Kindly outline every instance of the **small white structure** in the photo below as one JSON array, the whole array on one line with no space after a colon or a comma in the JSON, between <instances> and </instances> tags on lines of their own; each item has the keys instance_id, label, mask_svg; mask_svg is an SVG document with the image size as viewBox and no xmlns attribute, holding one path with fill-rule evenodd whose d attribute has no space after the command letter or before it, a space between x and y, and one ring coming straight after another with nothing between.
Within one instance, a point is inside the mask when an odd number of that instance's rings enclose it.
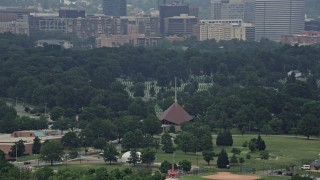
<instances>
[{"instance_id":1,"label":"small white structure","mask_svg":"<svg viewBox=\"0 0 320 180\"><path fill-rule=\"evenodd\" d=\"M70 41L62 40L39 40L34 43L36 44L35 47L43 47L47 45L55 45L63 47L65 49L69 49L73 47L73 45Z\"/></svg>"},{"instance_id":2,"label":"small white structure","mask_svg":"<svg viewBox=\"0 0 320 180\"><path fill-rule=\"evenodd\" d=\"M290 71L286 74L289 76L291 76L294 72L295 78L298 78L302 76L302 73L298 70L294 70Z\"/></svg>"},{"instance_id":3,"label":"small white structure","mask_svg":"<svg viewBox=\"0 0 320 180\"><path fill-rule=\"evenodd\" d=\"M128 151L126 152L122 155L121 162L126 163L128 163L129 159L131 156L131 151ZM138 156L139 160L141 156L141 152L136 152ZM137 162L140 163L140 161Z\"/></svg>"}]
</instances>

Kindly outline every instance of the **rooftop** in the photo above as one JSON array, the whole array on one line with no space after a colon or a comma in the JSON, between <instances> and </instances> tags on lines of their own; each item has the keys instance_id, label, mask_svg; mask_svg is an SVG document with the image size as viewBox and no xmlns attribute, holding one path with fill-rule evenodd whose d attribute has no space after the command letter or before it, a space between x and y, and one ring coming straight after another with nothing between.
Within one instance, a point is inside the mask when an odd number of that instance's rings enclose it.
<instances>
[{"instance_id":1,"label":"rooftop","mask_svg":"<svg viewBox=\"0 0 320 180\"><path fill-rule=\"evenodd\" d=\"M10 145L14 143L20 141L18 140L23 140L25 144L29 144L33 143L34 137L13 137L12 134L0 134L0 145ZM42 141L53 139L58 139L62 137L63 136L57 135L53 136L45 136L39 137L41 140ZM45 134L42 131L43 135ZM25 130L24 132L26 132ZM30 132L32 132L31 130Z\"/></svg>"},{"instance_id":2,"label":"rooftop","mask_svg":"<svg viewBox=\"0 0 320 180\"><path fill-rule=\"evenodd\" d=\"M188 114L177 102L175 102L166 110L161 114L160 119L161 120L165 120L178 125L182 124L184 122L189 121L193 119L193 117Z\"/></svg>"}]
</instances>

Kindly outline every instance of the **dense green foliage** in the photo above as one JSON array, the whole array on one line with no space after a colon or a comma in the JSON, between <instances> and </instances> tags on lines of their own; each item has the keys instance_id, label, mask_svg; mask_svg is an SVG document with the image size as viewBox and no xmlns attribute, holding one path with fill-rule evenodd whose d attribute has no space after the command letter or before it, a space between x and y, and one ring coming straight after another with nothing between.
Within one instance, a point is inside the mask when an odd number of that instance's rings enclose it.
<instances>
[{"instance_id":1,"label":"dense green foliage","mask_svg":"<svg viewBox=\"0 0 320 180\"><path fill-rule=\"evenodd\" d=\"M45 141L41 148L40 153L40 159L44 160L45 161L50 162L51 166L52 166L54 161L61 161L62 156L63 154L63 150L60 144L54 141Z\"/></svg>"},{"instance_id":2,"label":"dense green foliage","mask_svg":"<svg viewBox=\"0 0 320 180\"><path fill-rule=\"evenodd\" d=\"M260 135L258 135L258 138L252 138L249 143L249 148L251 152L258 150L259 151L264 151L266 149L266 145L264 140L262 139Z\"/></svg>"},{"instance_id":3,"label":"dense green foliage","mask_svg":"<svg viewBox=\"0 0 320 180\"><path fill-rule=\"evenodd\" d=\"M25 149L24 141L22 140L20 140L17 142L12 146L10 151L9 154L12 157L20 157L24 155Z\"/></svg>"},{"instance_id":4,"label":"dense green foliage","mask_svg":"<svg viewBox=\"0 0 320 180\"><path fill-rule=\"evenodd\" d=\"M189 172L191 169L191 162L187 160L183 160L178 163L179 167L179 169L185 172Z\"/></svg>"},{"instance_id":5,"label":"dense green foliage","mask_svg":"<svg viewBox=\"0 0 320 180\"><path fill-rule=\"evenodd\" d=\"M62 130L79 126L82 130L79 136L84 146L91 146L95 139L103 138L107 141L117 139L121 140L126 132L134 132L138 129L142 130L142 135L158 133L160 128L154 113L156 103L162 110L167 108L173 101L173 93L172 89L174 76L178 77L178 85L185 84L183 90L178 92L178 100L190 114L195 117L194 122L195 126L205 124L210 132L217 128L227 129L237 128L243 133L254 131L272 133L286 133L297 132L303 134L304 120L308 119L307 127L313 124L313 128L319 128L319 123L315 123L309 114L319 117L320 107L318 81L320 79L319 68L320 51L318 46L295 47L275 43L264 40L260 42L225 41L217 42L211 41L197 42L192 39L176 44L170 48L135 48L131 47L107 48L88 50L72 50L40 48L32 48L30 40L24 36L15 36L8 34L0 34L0 41L0 76L0 96L13 98L42 107L45 102L55 122L53 128ZM132 94L128 94L129 89L122 80L130 81L133 85L156 80L159 88L153 98L144 99L140 97L130 98ZM0 129L4 132L11 132L20 128L10 120L16 118L15 112L8 107L1 106L0 113L5 112L0 118ZM302 77L288 76L288 71L298 70L302 73ZM210 136L201 136L195 132L189 131L197 139L208 139ZM210 87L203 91L201 83L211 83ZM317 131L311 131L306 136L318 135ZM196 150L200 151L202 146L196 145ZM73 120L78 113L79 121ZM180 50L183 45L188 50ZM263 126L270 123L270 127Z\"/></svg>"},{"instance_id":6,"label":"dense green foliage","mask_svg":"<svg viewBox=\"0 0 320 180\"><path fill-rule=\"evenodd\" d=\"M220 131L217 136L216 143L217 146L232 146L233 144L233 140L231 132L228 130L222 130L224 131Z\"/></svg>"},{"instance_id":7,"label":"dense green foliage","mask_svg":"<svg viewBox=\"0 0 320 180\"><path fill-rule=\"evenodd\" d=\"M141 162L149 166L149 165L155 161L155 157L156 153L153 149L147 148L145 149L140 153L142 153L141 156Z\"/></svg>"},{"instance_id":8,"label":"dense green foliage","mask_svg":"<svg viewBox=\"0 0 320 180\"><path fill-rule=\"evenodd\" d=\"M222 149L218 156L217 163L218 168L227 168L229 165L229 160L228 155L225 150L226 149Z\"/></svg>"},{"instance_id":9,"label":"dense green foliage","mask_svg":"<svg viewBox=\"0 0 320 180\"><path fill-rule=\"evenodd\" d=\"M40 154L41 146L41 141L38 136L36 136L33 141L32 150L32 154Z\"/></svg>"},{"instance_id":10,"label":"dense green foliage","mask_svg":"<svg viewBox=\"0 0 320 180\"><path fill-rule=\"evenodd\" d=\"M42 116L40 119L33 119L29 117L23 116L21 117L17 116L17 112L14 108L9 106L4 102L0 100L0 133L12 133L13 131L22 130L34 130L43 129L47 128L47 123Z\"/></svg>"},{"instance_id":11,"label":"dense green foliage","mask_svg":"<svg viewBox=\"0 0 320 180\"><path fill-rule=\"evenodd\" d=\"M215 153L212 151L204 151L202 152L203 158L208 164L209 165L211 160L215 159L214 158Z\"/></svg>"},{"instance_id":12,"label":"dense green foliage","mask_svg":"<svg viewBox=\"0 0 320 180\"><path fill-rule=\"evenodd\" d=\"M116 145L110 144L108 144L104 147L103 156L105 162L109 162L110 165L113 162L117 162L118 157L116 157L120 155L115 146Z\"/></svg>"},{"instance_id":13,"label":"dense green foliage","mask_svg":"<svg viewBox=\"0 0 320 180\"><path fill-rule=\"evenodd\" d=\"M160 172L163 173L167 173L169 169L172 169L172 163L169 162L165 160L165 161L162 162L159 168ZM177 169L178 167L176 163L174 163L173 166L174 169Z\"/></svg>"},{"instance_id":14,"label":"dense green foliage","mask_svg":"<svg viewBox=\"0 0 320 180\"><path fill-rule=\"evenodd\" d=\"M61 140L61 142L63 146L68 148L70 149L79 147L79 139L76 133L74 132L69 132L65 134L64 135Z\"/></svg>"},{"instance_id":15,"label":"dense green foliage","mask_svg":"<svg viewBox=\"0 0 320 180\"><path fill-rule=\"evenodd\" d=\"M12 164L8 162L5 158L5 156L4 152L0 150L0 179L4 180L19 179L30 179L30 171L20 170Z\"/></svg>"},{"instance_id":16,"label":"dense green foliage","mask_svg":"<svg viewBox=\"0 0 320 180\"><path fill-rule=\"evenodd\" d=\"M162 148L162 150L166 153L172 153L174 150L173 143L171 138L173 138L169 135L170 134L166 132L166 133L163 134L161 138Z\"/></svg>"}]
</instances>

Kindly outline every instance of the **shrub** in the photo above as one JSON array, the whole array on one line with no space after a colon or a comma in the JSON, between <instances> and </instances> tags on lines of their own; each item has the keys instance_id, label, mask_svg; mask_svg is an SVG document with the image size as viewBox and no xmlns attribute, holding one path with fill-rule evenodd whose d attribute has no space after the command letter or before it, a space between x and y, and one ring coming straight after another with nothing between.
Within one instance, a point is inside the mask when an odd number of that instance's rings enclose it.
<instances>
[{"instance_id":1,"label":"shrub","mask_svg":"<svg viewBox=\"0 0 320 180\"><path fill-rule=\"evenodd\" d=\"M238 163L238 159L236 155L234 153L231 157L230 162L234 164L237 164Z\"/></svg>"},{"instance_id":2,"label":"shrub","mask_svg":"<svg viewBox=\"0 0 320 180\"><path fill-rule=\"evenodd\" d=\"M163 161L160 166L159 169L161 173L167 173L168 170L172 168L172 164L171 163L167 161ZM177 165L175 163L174 165L174 169L177 169Z\"/></svg>"},{"instance_id":3,"label":"shrub","mask_svg":"<svg viewBox=\"0 0 320 180\"><path fill-rule=\"evenodd\" d=\"M251 159L251 156L248 152L246 155L246 159Z\"/></svg>"},{"instance_id":4,"label":"shrub","mask_svg":"<svg viewBox=\"0 0 320 180\"><path fill-rule=\"evenodd\" d=\"M245 159L242 157L239 158L239 163L241 163L241 164L245 162Z\"/></svg>"},{"instance_id":5,"label":"shrub","mask_svg":"<svg viewBox=\"0 0 320 180\"><path fill-rule=\"evenodd\" d=\"M218 157L217 164L218 168L225 168L229 165L229 161L228 156L225 150L223 149L222 149Z\"/></svg>"},{"instance_id":6,"label":"shrub","mask_svg":"<svg viewBox=\"0 0 320 180\"><path fill-rule=\"evenodd\" d=\"M191 162L187 160L183 160L179 162L179 169L184 170L182 171L189 172L191 169Z\"/></svg>"},{"instance_id":7,"label":"shrub","mask_svg":"<svg viewBox=\"0 0 320 180\"><path fill-rule=\"evenodd\" d=\"M222 130L224 131L218 133L216 141L216 145L219 146L231 146L233 145L233 141L232 134L231 135L230 131L226 130Z\"/></svg>"},{"instance_id":8,"label":"shrub","mask_svg":"<svg viewBox=\"0 0 320 180\"><path fill-rule=\"evenodd\" d=\"M244 143L243 141L242 147L247 147L248 146L248 142L246 140Z\"/></svg>"},{"instance_id":9,"label":"shrub","mask_svg":"<svg viewBox=\"0 0 320 180\"><path fill-rule=\"evenodd\" d=\"M265 159L265 160L269 159L269 152L267 151L261 151L260 155L261 157L261 159Z\"/></svg>"},{"instance_id":10,"label":"shrub","mask_svg":"<svg viewBox=\"0 0 320 180\"><path fill-rule=\"evenodd\" d=\"M242 151L238 148L232 148L231 152L234 154L239 155L241 152Z\"/></svg>"}]
</instances>

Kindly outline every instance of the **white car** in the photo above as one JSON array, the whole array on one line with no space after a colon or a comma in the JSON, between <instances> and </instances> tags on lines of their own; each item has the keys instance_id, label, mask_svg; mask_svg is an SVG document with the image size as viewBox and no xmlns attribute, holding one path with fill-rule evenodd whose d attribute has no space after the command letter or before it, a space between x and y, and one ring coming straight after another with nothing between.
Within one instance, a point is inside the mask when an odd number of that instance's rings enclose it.
<instances>
[{"instance_id":1,"label":"white car","mask_svg":"<svg viewBox=\"0 0 320 180\"><path fill-rule=\"evenodd\" d=\"M300 168L303 170L310 170L311 169L310 165L304 165Z\"/></svg>"}]
</instances>

